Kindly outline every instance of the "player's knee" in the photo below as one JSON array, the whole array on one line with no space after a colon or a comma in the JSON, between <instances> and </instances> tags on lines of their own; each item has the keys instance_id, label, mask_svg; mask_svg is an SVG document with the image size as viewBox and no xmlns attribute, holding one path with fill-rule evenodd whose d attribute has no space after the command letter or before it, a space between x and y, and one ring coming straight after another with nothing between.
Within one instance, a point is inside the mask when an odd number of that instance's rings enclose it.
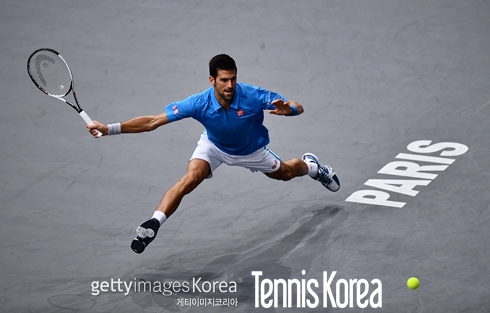
<instances>
[{"instance_id":1,"label":"player's knee","mask_svg":"<svg viewBox=\"0 0 490 313\"><path fill-rule=\"evenodd\" d=\"M187 191L186 193L190 192L192 190L198 186L203 180L202 174L198 171L193 170L189 170L181 180L182 186L183 189Z\"/></svg>"},{"instance_id":2,"label":"player's knee","mask_svg":"<svg viewBox=\"0 0 490 313\"><path fill-rule=\"evenodd\" d=\"M194 185L199 184L202 180L202 176L200 172L195 170L191 170L187 172L186 176L188 183L189 184Z\"/></svg>"}]
</instances>

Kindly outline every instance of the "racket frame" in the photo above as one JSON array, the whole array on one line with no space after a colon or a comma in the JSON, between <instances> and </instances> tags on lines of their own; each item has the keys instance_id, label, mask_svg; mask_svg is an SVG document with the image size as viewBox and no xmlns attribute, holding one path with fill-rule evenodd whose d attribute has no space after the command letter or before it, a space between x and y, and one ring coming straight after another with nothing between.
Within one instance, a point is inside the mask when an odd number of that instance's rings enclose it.
<instances>
[{"instance_id":1,"label":"racket frame","mask_svg":"<svg viewBox=\"0 0 490 313\"><path fill-rule=\"evenodd\" d=\"M41 48L33 52L28 59L27 66L27 71L31 79L36 86L40 90L45 94L52 97L64 102L74 109L80 116L84 120L87 125L94 125L93 121L88 115L81 107L78 100L74 87L74 78L72 72L65 59L61 55L60 53L53 49L49 48ZM30 62L31 58L35 55L41 51L49 51L57 55L64 63L67 69L70 76L70 85L67 92L63 95L55 95L51 94L38 84L34 78L31 73ZM76 105L73 104L65 98L71 91ZM96 130L99 138L103 135L100 131Z\"/></svg>"}]
</instances>

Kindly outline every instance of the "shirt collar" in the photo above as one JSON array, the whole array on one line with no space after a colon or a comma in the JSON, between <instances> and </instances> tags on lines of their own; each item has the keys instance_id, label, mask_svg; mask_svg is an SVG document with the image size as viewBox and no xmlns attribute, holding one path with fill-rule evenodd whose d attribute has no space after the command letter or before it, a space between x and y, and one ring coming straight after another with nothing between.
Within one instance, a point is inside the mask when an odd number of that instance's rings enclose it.
<instances>
[{"instance_id":1,"label":"shirt collar","mask_svg":"<svg viewBox=\"0 0 490 313\"><path fill-rule=\"evenodd\" d=\"M237 82L236 89L233 101L230 107L236 110L238 110L240 100L241 90L241 86ZM219 103L215 95L214 90L214 86L210 88L212 103L214 111L218 111L219 109L223 109L221 105Z\"/></svg>"}]
</instances>

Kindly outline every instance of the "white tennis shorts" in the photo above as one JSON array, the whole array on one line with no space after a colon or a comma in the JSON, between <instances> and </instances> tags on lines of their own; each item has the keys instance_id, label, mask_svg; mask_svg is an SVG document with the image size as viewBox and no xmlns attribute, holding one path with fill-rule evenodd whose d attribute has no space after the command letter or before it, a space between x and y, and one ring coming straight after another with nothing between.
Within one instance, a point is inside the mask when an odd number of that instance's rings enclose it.
<instances>
[{"instance_id":1,"label":"white tennis shorts","mask_svg":"<svg viewBox=\"0 0 490 313\"><path fill-rule=\"evenodd\" d=\"M267 147L262 148L248 155L242 156L230 155L222 151L213 144L208 138L205 131L201 136L193 153L190 159L201 159L206 161L210 164L211 170L211 174L206 178L211 178L215 169L224 163L231 166L238 166L246 168L253 172L259 171L265 173L271 173L277 171L280 166L280 158Z\"/></svg>"}]
</instances>

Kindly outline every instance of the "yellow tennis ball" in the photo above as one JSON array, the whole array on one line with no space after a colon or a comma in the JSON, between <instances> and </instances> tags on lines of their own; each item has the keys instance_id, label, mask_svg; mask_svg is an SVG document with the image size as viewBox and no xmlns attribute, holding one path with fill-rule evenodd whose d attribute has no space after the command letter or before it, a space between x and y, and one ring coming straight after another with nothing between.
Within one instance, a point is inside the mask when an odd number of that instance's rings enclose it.
<instances>
[{"instance_id":1,"label":"yellow tennis ball","mask_svg":"<svg viewBox=\"0 0 490 313\"><path fill-rule=\"evenodd\" d=\"M413 290L417 289L419 286L419 280L415 277L411 277L407 280L407 284L408 288L412 289Z\"/></svg>"}]
</instances>

